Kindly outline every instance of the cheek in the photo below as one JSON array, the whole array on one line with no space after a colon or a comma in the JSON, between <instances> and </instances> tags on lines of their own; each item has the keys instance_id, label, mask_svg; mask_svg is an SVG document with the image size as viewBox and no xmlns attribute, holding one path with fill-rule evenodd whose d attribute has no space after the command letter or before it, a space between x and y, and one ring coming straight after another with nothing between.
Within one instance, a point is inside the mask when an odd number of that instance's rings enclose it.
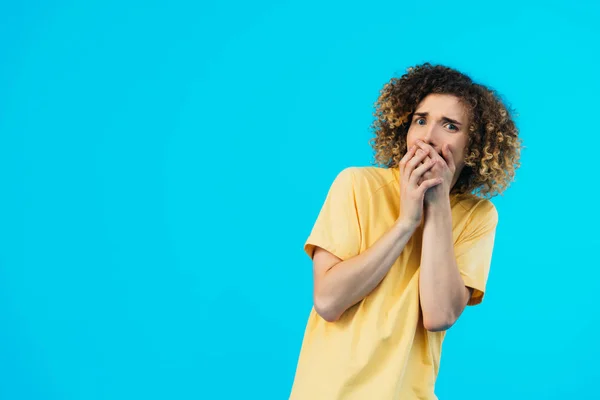
<instances>
[{"instance_id":1,"label":"cheek","mask_svg":"<svg viewBox=\"0 0 600 400\"><path fill-rule=\"evenodd\" d=\"M464 165L464 155L461 151L461 154L454 154L453 156L456 168L458 170L462 169L462 168Z\"/></svg>"},{"instance_id":2,"label":"cheek","mask_svg":"<svg viewBox=\"0 0 600 400\"><path fill-rule=\"evenodd\" d=\"M411 129L409 129L409 131L407 133L407 138L406 136L407 144L407 148L409 148L416 143L417 137L413 134L411 133Z\"/></svg>"},{"instance_id":3,"label":"cheek","mask_svg":"<svg viewBox=\"0 0 600 400\"><path fill-rule=\"evenodd\" d=\"M450 151L451 149L452 156L457 166L461 163L462 163L466 154L465 151L466 151L465 146L466 144L459 140L453 143L449 143Z\"/></svg>"}]
</instances>

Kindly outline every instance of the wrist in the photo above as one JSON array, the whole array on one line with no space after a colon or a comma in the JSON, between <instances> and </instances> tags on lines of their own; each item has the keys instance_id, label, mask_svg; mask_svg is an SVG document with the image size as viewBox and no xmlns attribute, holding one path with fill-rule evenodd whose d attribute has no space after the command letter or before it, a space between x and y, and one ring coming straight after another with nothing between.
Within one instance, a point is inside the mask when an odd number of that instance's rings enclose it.
<instances>
[{"instance_id":1,"label":"wrist","mask_svg":"<svg viewBox=\"0 0 600 400\"><path fill-rule=\"evenodd\" d=\"M439 201L428 203L424 210L425 218L433 218L451 215L451 206L449 197Z\"/></svg>"},{"instance_id":2,"label":"wrist","mask_svg":"<svg viewBox=\"0 0 600 400\"><path fill-rule=\"evenodd\" d=\"M396 220L396 227L397 227L404 231L413 232L420 226L422 220L420 221L416 221L409 219L405 217L401 217Z\"/></svg>"}]
</instances>

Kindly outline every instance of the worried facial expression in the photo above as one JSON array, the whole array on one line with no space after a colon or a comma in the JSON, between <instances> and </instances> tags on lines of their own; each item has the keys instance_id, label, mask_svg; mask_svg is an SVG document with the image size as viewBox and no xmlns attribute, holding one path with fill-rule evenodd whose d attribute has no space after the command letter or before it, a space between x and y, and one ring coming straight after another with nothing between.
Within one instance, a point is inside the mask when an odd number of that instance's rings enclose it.
<instances>
[{"instance_id":1,"label":"worried facial expression","mask_svg":"<svg viewBox=\"0 0 600 400\"><path fill-rule=\"evenodd\" d=\"M430 94L418 105L412 117L407 136L407 151L419 139L433 147L438 154L443 158L442 148L446 143L449 147L456 167L452 184L454 185L464 166L464 154L468 139L468 117L467 110L456 96L444 94Z\"/></svg>"}]
</instances>

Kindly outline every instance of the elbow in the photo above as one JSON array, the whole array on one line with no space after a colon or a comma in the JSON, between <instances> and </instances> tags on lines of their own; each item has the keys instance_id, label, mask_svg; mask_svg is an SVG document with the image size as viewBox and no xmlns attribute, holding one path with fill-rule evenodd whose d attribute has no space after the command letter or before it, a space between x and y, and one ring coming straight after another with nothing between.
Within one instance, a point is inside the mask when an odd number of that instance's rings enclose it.
<instances>
[{"instance_id":1,"label":"elbow","mask_svg":"<svg viewBox=\"0 0 600 400\"><path fill-rule=\"evenodd\" d=\"M341 315L335 308L333 302L327 299L320 296L314 296L314 307L317 314L327 322L336 322Z\"/></svg>"},{"instance_id":2,"label":"elbow","mask_svg":"<svg viewBox=\"0 0 600 400\"><path fill-rule=\"evenodd\" d=\"M441 316L427 316L423 315L423 321L424 327L427 331L434 332L438 332L445 331L451 328L454 324L456 320L454 318Z\"/></svg>"},{"instance_id":3,"label":"elbow","mask_svg":"<svg viewBox=\"0 0 600 400\"><path fill-rule=\"evenodd\" d=\"M433 323L435 324L424 324L426 330L430 332L440 332L448 330L452 325L446 324L437 324Z\"/></svg>"}]
</instances>

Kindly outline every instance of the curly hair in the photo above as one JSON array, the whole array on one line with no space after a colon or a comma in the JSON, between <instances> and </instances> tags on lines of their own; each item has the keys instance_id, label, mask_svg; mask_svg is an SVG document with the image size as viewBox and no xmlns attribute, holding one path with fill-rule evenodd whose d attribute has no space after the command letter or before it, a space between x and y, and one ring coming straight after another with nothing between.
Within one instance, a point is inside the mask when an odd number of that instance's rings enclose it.
<instances>
[{"instance_id":1,"label":"curly hair","mask_svg":"<svg viewBox=\"0 0 600 400\"><path fill-rule=\"evenodd\" d=\"M406 73L399 78L393 78L385 84L375 105L375 120L370 127L376 136L369 141L375 152L373 164L390 168L397 167L407 150L407 135L415 110L422 100L430 94L447 94L456 96L466 108L469 119L468 138L465 150L465 165L450 193L471 194L484 198L502 194L513 180L516 171L520 166L519 161L522 141L518 136L518 130L513 120L514 111L504 104L495 90L473 82L469 76L449 67L425 63L407 69Z\"/></svg>"}]
</instances>

